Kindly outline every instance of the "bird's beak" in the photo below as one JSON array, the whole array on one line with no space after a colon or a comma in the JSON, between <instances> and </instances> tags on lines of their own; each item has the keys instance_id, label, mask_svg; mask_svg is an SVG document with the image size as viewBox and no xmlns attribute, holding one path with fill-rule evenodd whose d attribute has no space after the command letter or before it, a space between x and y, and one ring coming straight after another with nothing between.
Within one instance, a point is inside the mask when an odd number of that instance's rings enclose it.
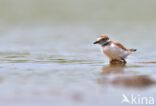
<instances>
[{"instance_id":1,"label":"bird's beak","mask_svg":"<svg viewBox=\"0 0 156 106\"><path fill-rule=\"evenodd\" d=\"M92 44L96 44L100 42L99 41L96 41Z\"/></svg>"}]
</instances>

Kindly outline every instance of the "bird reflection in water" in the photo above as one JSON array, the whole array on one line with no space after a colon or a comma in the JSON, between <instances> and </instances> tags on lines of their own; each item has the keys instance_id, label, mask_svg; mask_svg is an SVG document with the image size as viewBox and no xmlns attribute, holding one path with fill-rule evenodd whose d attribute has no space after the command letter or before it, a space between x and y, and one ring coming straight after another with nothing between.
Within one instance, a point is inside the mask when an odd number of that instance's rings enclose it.
<instances>
[{"instance_id":1,"label":"bird reflection in water","mask_svg":"<svg viewBox=\"0 0 156 106\"><path fill-rule=\"evenodd\" d=\"M156 81L147 75L138 75L134 73L132 73L130 74L125 72L124 69L126 69L126 66L123 64L112 64L102 67L100 78L98 79L98 83L101 84L107 85L108 84L119 87L129 88L133 88L140 89L147 88L151 86L156 84Z\"/></svg>"},{"instance_id":2,"label":"bird reflection in water","mask_svg":"<svg viewBox=\"0 0 156 106\"><path fill-rule=\"evenodd\" d=\"M101 70L101 74L106 75L113 73L116 74L114 73L118 74L116 73L120 74L118 73L124 73L124 68L126 67L125 64L110 64L106 66L103 66Z\"/></svg>"}]
</instances>

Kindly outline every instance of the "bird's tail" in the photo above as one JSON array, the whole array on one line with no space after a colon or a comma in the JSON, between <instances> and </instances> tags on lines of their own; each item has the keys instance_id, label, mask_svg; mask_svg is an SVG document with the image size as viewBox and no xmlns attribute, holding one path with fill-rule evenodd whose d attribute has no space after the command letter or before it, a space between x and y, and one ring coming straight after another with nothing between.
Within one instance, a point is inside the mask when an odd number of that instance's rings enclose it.
<instances>
[{"instance_id":1,"label":"bird's tail","mask_svg":"<svg viewBox=\"0 0 156 106\"><path fill-rule=\"evenodd\" d=\"M130 52L134 52L138 50L136 49L129 49Z\"/></svg>"}]
</instances>

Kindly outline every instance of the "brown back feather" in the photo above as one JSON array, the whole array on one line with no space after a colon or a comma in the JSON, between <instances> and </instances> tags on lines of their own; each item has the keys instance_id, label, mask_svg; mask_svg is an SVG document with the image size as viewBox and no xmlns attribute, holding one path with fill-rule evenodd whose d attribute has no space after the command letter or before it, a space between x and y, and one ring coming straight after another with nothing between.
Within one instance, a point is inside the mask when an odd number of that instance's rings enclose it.
<instances>
[{"instance_id":1,"label":"brown back feather","mask_svg":"<svg viewBox=\"0 0 156 106\"><path fill-rule=\"evenodd\" d=\"M115 41L111 41L115 44L116 44L116 45L124 50L129 50L120 43Z\"/></svg>"}]
</instances>

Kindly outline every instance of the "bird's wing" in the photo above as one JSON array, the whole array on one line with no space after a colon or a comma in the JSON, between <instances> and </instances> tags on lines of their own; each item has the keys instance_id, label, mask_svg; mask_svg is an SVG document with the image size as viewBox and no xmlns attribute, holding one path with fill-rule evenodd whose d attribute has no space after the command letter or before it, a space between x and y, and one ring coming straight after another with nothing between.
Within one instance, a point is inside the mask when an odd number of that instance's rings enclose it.
<instances>
[{"instance_id":1,"label":"bird's wing","mask_svg":"<svg viewBox=\"0 0 156 106\"><path fill-rule=\"evenodd\" d=\"M114 45L115 43L116 45L124 50L129 50L125 47L120 43L116 41L113 41Z\"/></svg>"}]
</instances>

